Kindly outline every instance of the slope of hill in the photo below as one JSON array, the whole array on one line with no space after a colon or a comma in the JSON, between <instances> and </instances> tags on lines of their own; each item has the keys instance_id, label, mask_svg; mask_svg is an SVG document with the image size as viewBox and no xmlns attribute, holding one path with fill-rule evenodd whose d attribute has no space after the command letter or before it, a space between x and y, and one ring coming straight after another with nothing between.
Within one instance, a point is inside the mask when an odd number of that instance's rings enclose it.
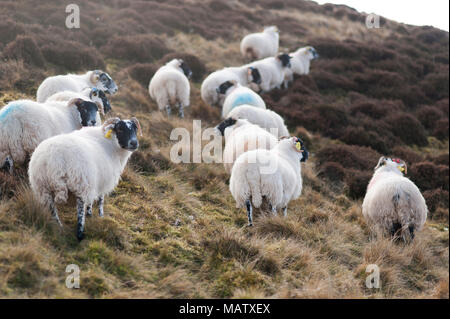
<instances>
[{"instance_id":1,"label":"slope of hill","mask_svg":"<svg viewBox=\"0 0 450 319\"><path fill-rule=\"evenodd\" d=\"M47 0L5 1L0 8L0 106L19 98L34 98L38 85L48 75L105 68L119 85L119 92L111 98L114 114L139 117L144 133L139 150L133 155L118 187L105 203L106 218L91 217L87 222L86 239L78 243L75 236L76 217L73 202L61 208L62 230L58 228L44 209L37 204L28 187L25 167L12 177L0 172L0 297L146 298L215 297L336 298L363 297L386 298L448 298L449 286L448 226L449 196L448 114L449 110L449 34L433 28L410 26L383 19L379 29L366 29L364 15L344 6L326 5L320 6L313 2L296 0L227 1L209 0L130 1L126 0L80 1L81 29L65 28L65 4ZM228 189L228 177L221 164L175 164L170 161L169 151L174 142L168 139L173 128L184 127L192 132L192 119L201 119L203 128L215 126L220 120L220 111L201 102L199 90L202 79L210 72L223 66L240 65L239 41L243 35L273 24L280 28L281 49L290 51L310 43L322 57L313 63L310 75L297 78L289 90L276 90L263 96L267 104L285 118L291 133L302 137L313 154L304 168L304 194L292 204L287 219L255 215L255 227L247 229L245 212L237 210ZM430 210L425 227L411 246L372 237L361 215L361 204L369 178L381 153L406 159L410 177L422 190ZM194 71L190 106L186 119L166 118L149 98L147 84L158 66L177 55L184 58ZM381 272L381 289L365 288L366 267L377 263ZM66 267L76 263L81 269L80 289L66 289Z\"/></svg>"}]
</instances>

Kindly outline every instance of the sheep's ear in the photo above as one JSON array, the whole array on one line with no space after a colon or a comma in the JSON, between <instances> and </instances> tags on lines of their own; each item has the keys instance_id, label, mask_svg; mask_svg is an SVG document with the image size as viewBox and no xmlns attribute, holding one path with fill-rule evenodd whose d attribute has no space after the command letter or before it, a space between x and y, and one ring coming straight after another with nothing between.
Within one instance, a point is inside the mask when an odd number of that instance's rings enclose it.
<instances>
[{"instance_id":1,"label":"sheep's ear","mask_svg":"<svg viewBox=\"0 0 450 319\"><path fill-rule=\"evenodd\" d=\"M81 106L82 103L85 102L83 99L79 98L74 98L70 100L69 99L68 106L77 106L77 107Z\"/></svg>"},{"instance_id":2,"label":"sheep's ear","mask_svg":"<svg viewBox=\"0 0 450 319\"><path fill-rule=\"evenodd\" d=\"M379 158L379 160L376 167L375 166L375 170L376 170L382 166L386 164L386 162L387 158L383 156Z\"/></svg>"},{"instance_id":3,"label":"sheep's ear","mask_svg":"<svg viewBox=\"0 0 450 319\"><path fill-rule=\"evenodd\" d=\"M101 115L105 116L104 110L102 104L101 106L100 101L99 103L98 101L94 103L97 105L98 111Z\"/></svg>"},{"instance_id":4,"label":"sheep's ear","mask_svg":"<svg viewBox=\"0 0 450 319\"><path fill-rule=\"evenodd\" d=\"M110 138L111 136L112 131L114 130L115 126L120 120L120 118L116 117L115 118L111 118L105 121L102 126L103 132L107 132L106 133L105 137Z\"/></svg>"},{"instance_id":5,"label":"sheep's ear","mask_svg":"<svg viewBox=\"0 0 450 319\"><path fill-rule=\"evenodd\" d=\"M281 141L281 140L289 138L289 136L283 136L279 138L279 141Z\"/></svg>"},{"instance_id":6,"label":"sheep's ear","mask_svg":"<svg viewBox=\"0 0 450 319\"><path fill-rule=\"evenodd\" d=\"M399 166L399 170L405 175L407 174L407 166L406 162L402 160Z\"/></svg>"},{"instance_id":7,"label":"sheep's ear","mask_svg":"<svg viewBox=\"0 0 450 319\"><path fill-rule=\"evenodd\" d=\"M141 126L137 118L136 117L132 117L130 120L137 126L138 130L139 137L140 136L142 137L143 136Z\"/></svg>"}]
</instances>

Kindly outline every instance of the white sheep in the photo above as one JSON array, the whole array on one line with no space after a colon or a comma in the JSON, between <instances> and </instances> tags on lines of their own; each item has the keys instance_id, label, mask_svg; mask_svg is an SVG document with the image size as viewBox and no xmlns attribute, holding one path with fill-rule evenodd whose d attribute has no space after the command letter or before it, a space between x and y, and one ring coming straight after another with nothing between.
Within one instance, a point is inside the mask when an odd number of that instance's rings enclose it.
<instances>
[{"instance_id":1,"label":"white sheep","mask_svg":"<svg viewBox=\"0 0 450 319\"><path fill-rule=\"evenodd\" d=\"M278 140L275 136L271 134L257 125L252 124L244 119L238 119L228 118L219 124L216 128L225 139L225 147L223 153L223 162L225 170L230 174L235 161L242 153L256 149L271 149L277 144Z\"/></svg>"},{"instance_id":2,"label":"white sheep","mask_svg":"<svg viewBox=\"0 0 450 319\"><path fill-rule=\"evenodd\" d=\"M66 91L62 91L54 94L47 99L47 101L59 101L66 102L72 99L77 98L81 98L85 100L88 99L95 103L99 106L99 113L104 115L111 111L112 108L108 99L103 91L96 88L85 88L80 92ZM97 125L101 125L101 121L98 121Z\"/></svg>"},{"instance_id":3,"label":"white sheep","mask_svg":"<svg viewBox=\"0 0 450 319\"><path fill-rule=\"evenodd\" d=\"M171 107L177 106L179 110L179 115L182 119L184 116L184 108L189 106L190 102L190 84L188 78L191 78L192 72L184 61L180 59L173 59L159 69L154 75L150 81L149 86L149 93L152 99L156 101L160 110L166 110L167 114L171 115Z\"/></svg>"},{"instance_id":4,"label":"white sheep","mask_svg":"<svg viewBox=\"0 0 450 319\"><path fill-rule=\"evenodd\" d=\"M74 195L77 199L77 212L78 216L77 237L80 241L84 236L85 214L92 215L92 205L95 200L99 200L99 214L103 217L104 196L110 193L117 185L121 175L130 156L138 147L137 133L140 129L138 120L134 118L130 120L121 120L117 118L108 119L101 127L89 127L67 134L59 135L46 140L37 147L31 158L28 171L31 187L41 204L50 209L52 215L61 227L56 205L67 202L69 193Z\"/></svg>"},{"instance_id":5,"label":"white sheep","mask_svg":"<svg viewBox=\"0 0 450 319\"><path fill-rule=\"evenodd\" d=\"M230 88L228 81L234 81L243 86L247 86L256 91L258 89L261 82L261 77L258 69L248 65L237 67L227 67L209 74L202 83L201 88L201 99L207 104L213 106L221 106L224 100L226 91Z\"/></svg>"},{"instance_id":6,"label":"white sheep","mask_svg":"<svg viewBox=\"0 0 450 319\"><path fill-rule=\"evenodd\" d=\"M98 108L95 103L78 99L74 99L68 102L58 102L54 101L43 103L39 103L28 100L20 100L11 102L0 110L0 168L12 172L14 164L23 164L27 158L42 141L53 136L77 130L84 126L93 126L97 124Z\"/></svg>"},{"instance_id":7,"label":"white sheep","mask_svg":"<svg viewBox=\"0 0 450 319\"><path fill-rule=\"evenodd\" d=\"M230 190L232 195L236 202L236 207L241 208L246 207L247 211L249 226L253 226L253 207L259 208L263 203L263 199L269 205L273 214L276 215L278 210L282 209L285 217L287 214L287 206L290 201L296 199L301 195L302 187L301 166L300 162L305 161L308 157L308 153L300 139L296 137L283 139L271 150L258 149L244 153L238 157L232 169L230 181Z\"/></svg>"},{"instance_id":8,"label":"white sheep","mask_svg":"<svg viewBox=\"0 0 450 319\"><path fill-rule=\"evenodd\" d=\"M257 108L266 109L266 105L263 99L255 92L249 88L241 85L235 81L226 81L233 85L228 88L225 94L226 96L222 108L222 118L226 118L229 112L234 108L241 105L247 104Z\"/></svg>"},{"instance_id":9,"label":"white sheep","mask_svg":"<svg viewBox=\"0 0 450 319\"><path fill-rule=\"evenodd\" d=\"M118 89L116 84L109 75L109 74L99 70L93 70L81 75L77 74L58 75L46 78L39 87L37 91L37 97L36 101L42 103L46 101L48 97L56 93L63 91L81 92L84 88L96 88L111 94L116 93Z\"/></svg>"},{"instance_id":10,"label":"white sheep","mask_svg":"<svg viewBox=\"0 0 450 319\"><path fill-rule=\"evenodd\" d=\"M261 81L256 91L259 92L259 91L268 92L275 88L281 88L281 86L284 82L285 74L285 70L291 67L290 61L291 57L287 53L282 53L275 57L270 57L260 60L254 62L249 65L258 69L261 77Z\"/></svg>"},{"instance_id":11,"label":"white sheep","mask_svg":"<svg viewBox=\"0 0 450 319\"><path fill-rule=\"evenodd\" d=\"M247 119L250 123L255 124L273 134L278 138L289 136L289 132L286 126L282 117L272 110L259 108L255 108L254 106L246 105L242 105L235 108L228 113L228 117L236 119Z\"/></svg>"},{"instance_id":12,"label":"white sheep","mask_svg":"<svg viewBox=\"0 0 450 319\"><path fill-rule=\"evenodd\" d=\"M319 58L317 51L311 46L300 48L296 51L289 54L291 57L291 67L283 69L285 72L284 87L287 88L294 78L294 74L301 75L305 75L309 74L311 60Z\"/></svg>"},{"instance_id":13,"label":"white sheep","mask_svg":"<svg viewBox=\"0 0 450 319\"><path fill-rule=\"evenodd\" d=\"M275 26L265 27L263 32L259 33L254 33L246 35L242 40L240 44L240 50L243 57L250 61L262 59L268 57L272 57L276 55L278 51L279 45L279 29Z\"/></svg>"},{"instance_id":14,"label":"white sheep","mask_svg":"<svg viewBox=\"0 0 450 319\"><path fill-rule=\"evenodd\" d=\"M368 186L362 207L362 211L363 215L370 225L375 227L385 233L389 233L393 236L400 235L404 240L413 239L416 231L420 231L426 221L428 209L425 200L417 186L410 180L403 175L407 173L407 167L405 162L401 160L388 158L383 156L379 160L378 164L375 168L375 172Z\"/></svg>"}]
</instances>

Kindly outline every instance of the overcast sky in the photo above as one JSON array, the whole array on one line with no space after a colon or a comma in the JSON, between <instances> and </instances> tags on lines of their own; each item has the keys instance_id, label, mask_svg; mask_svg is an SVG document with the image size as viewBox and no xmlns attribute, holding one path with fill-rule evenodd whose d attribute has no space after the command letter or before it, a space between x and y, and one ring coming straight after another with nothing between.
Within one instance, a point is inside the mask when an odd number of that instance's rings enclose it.
<instances>
[{"instance_id":1,"label":"overcast sky","mask_svg":"<svg viewBox=\"0 0 450 319\"><path fill-rule=\"evenodd\" d=\"M320 4L329 3L340 4L344 4L357 10L358 11L368 13L374 13L394 21L415 25L430 25L444 30L449 31L449 0L330 0L326 1L320 0L313 0Z\"/></svg>"}]
</instances>

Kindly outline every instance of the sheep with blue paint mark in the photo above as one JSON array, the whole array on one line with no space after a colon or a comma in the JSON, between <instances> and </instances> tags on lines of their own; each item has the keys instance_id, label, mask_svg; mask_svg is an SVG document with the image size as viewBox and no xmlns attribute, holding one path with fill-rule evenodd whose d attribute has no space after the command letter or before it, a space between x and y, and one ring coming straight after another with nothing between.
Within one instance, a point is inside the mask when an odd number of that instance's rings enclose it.
<instances>
[{"instance_id":1,"label":"sheep with blue paint mark","mask_svg":"<svg viewBox=\"0 0 450 319\"><path fill-rule=\"evenodd\" d=\"M117 92L118 88L116 84L112 79L109 74L100 70L96 70L90 71L84 74L75 74L59 75L46 78L40 85L38 88L36 96L37 96L36 101L40 103L44 102L51 96L56 93L63 91L67 91L80 92L86 88L96 88L108 93L113 94Z\"/></svg>"},{"instance_id":2,"label":"sheep with blue paint mark","mask_svg":"<svg viewBox=\"0 0 450 319\"><path fill-rule=\"evenodd\" d=\"M259 108L249 105L242 105L233 109L228 113L228 117L236 119L246 119L251 123L259 126L272 134L278 138L289 136L289 132L286 126L282 117L278 114L272 110Z\"/></svg>"},{"instance_id":3,"label":"sheep with blue paint mark","mask_svg":"<svg viewBox=\"0 0 450 319\"><path fill-rule=\"evenodd\" d=\"M66 102L59 102L53 101L45 103L39 103L29 100L20 100L11 102L0 110L0 168L12 173L14 164L20 165L24 163L28 157L42 141L56 135L67 133L77 130L84 126L95 126L97 123L98 111L98 107L95 103L77 98Z\"/></svg>"},{"instance_id":4,"label":"sheep with blue paint mark","mask_svg":"<svg viewBox=\"0 0 450 319\"><path fill-rule=\"evenodd\" d=\"M226 96L222 108L222 118L226 118L229 112L235 108L241 105L251 105L257 108L266 109L266 105L264 101L257 93L250 89L241 85L235 81L226 81L231 84L225 94Z\"/></svg>"}]
</instances>

